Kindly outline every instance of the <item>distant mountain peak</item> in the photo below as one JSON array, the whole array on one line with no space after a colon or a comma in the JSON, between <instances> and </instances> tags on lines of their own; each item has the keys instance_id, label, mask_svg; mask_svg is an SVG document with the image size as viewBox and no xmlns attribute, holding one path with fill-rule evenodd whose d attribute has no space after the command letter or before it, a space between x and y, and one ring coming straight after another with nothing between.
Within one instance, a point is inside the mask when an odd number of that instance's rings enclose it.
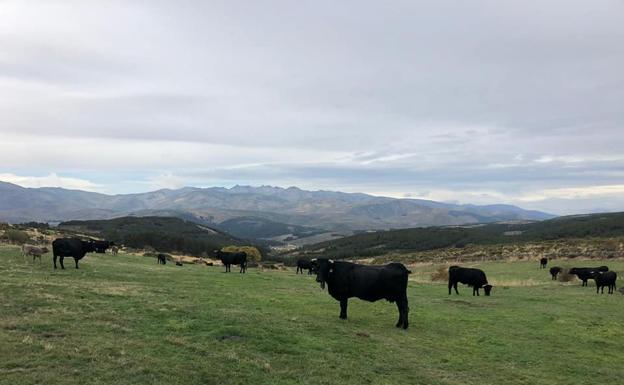
<instances>
[{"instance_id":1,"label":"distant mountain peak","mask_svg":"<svg viewBox=\"0 0 624 385\"><path fill-rule=\"evenodd\" d=\"M24 188L10 183L0 182L0 220L15 222L37 221L54 222L73 220L108 219L132 214L143 215L166 215L189 219L205 224L215 225L233 218L252 217L293 226L304 226L328 231L389 229L427 226L471 224L515 220L538 220L552 218L549 214L522 209L511 205L489 205L485 206L448 204L432 201L413 199L402 199L374 196L361 193L348 193L322 190L314 191L303 190L295 186L285 188L266 185L257 187L237 185L230 188L216 187L198 188L189 186L179 189L164 189L144 193L111 195L59 188ZM278 226L265 222L274 227Z\"/></svg>"}]
</instances>

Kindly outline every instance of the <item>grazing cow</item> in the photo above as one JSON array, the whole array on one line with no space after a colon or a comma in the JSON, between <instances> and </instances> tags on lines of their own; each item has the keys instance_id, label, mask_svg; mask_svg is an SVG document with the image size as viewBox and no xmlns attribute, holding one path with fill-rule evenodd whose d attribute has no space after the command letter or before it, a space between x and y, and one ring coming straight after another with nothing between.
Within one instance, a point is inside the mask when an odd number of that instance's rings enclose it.
<instances>
[{"instance_id":1,"label":"grazing cow","mask_svg":"<svg viewBox=\"0 0 624 385\"><path fill-rule=\"evenodd\" d=\"M95 250L96 253L105 253L107 249L114 245L114 242L110 242L105 240L104 241L98 240L94 240L93 243Z\"/></svg>"},{"instance_id":2,"label":"grazing cow","mask_svg":"<svg viewBox=\"0 0 624 385\"><path fill-rule=\"evenodd\" d=\"M116 246L112 246L111 249L111 253L114 257L115 256L118 254L119 248Z\"/></svg>"},{"instance_id":3,"label":"grazing cow","mask_svg":"<svg viewBox=\"0 0 624 385\"><path fill-rule=\"evenodd\" d=\"M64 269L64 257L73 257L75 261L75 266L78 270L78 261L84 257L86 253L95 251L93 241L86 241L75 238L59 238L53 241L53 256L54 268L57 268L56 262L58 257L60 257L60 264L62 269Z\"/></svg>"},{"instance_id":4,"label":"grazing cow","mask_svg":"<svg viewBox=\"0 0 624 385\"><path fill-rule=\"evenodd\" d=\"M340 303L340 319L347 319L348 298L355 297L372 302L382 299L392 302L396 302L399 313L399 319L395 327L408 328L408 312L407 285L409 270L401 263L392 263L381 266L368 266L340 261L334 261L324 258L320 258L316 260L318 266L316 280L323 290L327 282L329 294Z\"/></svg>"},{"instance_id":5,"label":"grazing cow","mask_svg":"<svg viewBox=\"0 0 624 385\"><path fill-rule=\"evenodd\" d=\"M474 268L465 268L457 266L451 266L449 269L449 274L448 291L450 296L451 290L454 287L456 294L459 294L457 288L458 283L465 284L473 288L473 295L479 296L479 289L483 288L486 296L489 296L493 286L489 285L485 274L482 270Z\"/></svg>"},{"instance_id":6,"label":"grazing cow","mask_svg":"<svg viewBox=\"0 0 624 385\"><path fill-rule=\"evenodd\" d=\"M594 272L605 272L609 271L608 266L599 266L601 267L593 268L582 267L578 268L570 268L569 273L577 276L582 282L582 286L588 286L587 281L593 277Z\"/></svg>"},{"instance_id":7,"label":"grazing cow","mask_svg":"<svg viewBox=\"0 0 624 385\"><path fill-rule=\"evenodd\" d=\"M49 252L49 250L45 247L40 247L32 245L24 244L22 247L22 256L24 257L28 256L32 256L34 263L35 259L35 258L39 258L39 261L41 261L41 256L44 254Z\"/></svg>"},{"instance_id":8,"label":"grazing cow","mask_svg":"<svg viewBox=\"0 0 624 385\"><path fill-rule=\"evenodd\" d=\"M160 264L165 265L167 260L167 254L160 253L158 254L157 255L157 263Z\"/></svg>"},{"instance_id":9,"label":"grazing cow","mask_svg":"<svg viewBox=\"0 0 624 385\"><path fill-rule=\"evenodd\" d=\"M540 258L540 268L544 268L545 269L547 265L548 261L548 258L544 257L542 258Z\"/></svg>"},{"instance_id":10,"label":"grazing cow","mask_svg":"<svg viewBox=\"0 0 624 385\"><path fill-rule=\"evenodd\" d=\"M245 273L247 266L247 254L244 252L226 252L219 250L214 250L216 257L221 260L222 263L226 268L225 272L231 272L231 265L240 265L240 269L239 273Z\"/></svg>"},{"instance_id":11,"label":"grazing cow","mask_svg":"<svg viewBox=\"0 0 624 385\"><path fill-rule=\"evenodd\" d=\"M598 295L599 289L601 294L605 293L604 292L604 287L607 286L608 288L608 294L613 294L616 287L617 274L612 271L602 272L598 271L594 271L592 278L595 280L597 292Z\"/></svg>"},{"instance_id":12,"label":"grazing cow","mask_svg":"<svg viewBox=\"0 0 624 385\"><path fill-rule=\"evenodd\" d=\"M549 272L550 272L552 279L552 280L556 280L559 273L561 273L562 269L563 268L559 267L555 266L555 267L550 268Z\"/></svg>"},{"instance_id":13,"label":"grazing cow","mask_svg":"<svg viewBox=\"0 0 624 385\"><path fill-rule=\"evenodd\" d=\"M297 269L296 273L297 275L300 271L302 275L304 270L308 270L308 275L312 274L315 268L315 262L305 258L302 258L297 260Z\"/></svg>"}]
</instances>

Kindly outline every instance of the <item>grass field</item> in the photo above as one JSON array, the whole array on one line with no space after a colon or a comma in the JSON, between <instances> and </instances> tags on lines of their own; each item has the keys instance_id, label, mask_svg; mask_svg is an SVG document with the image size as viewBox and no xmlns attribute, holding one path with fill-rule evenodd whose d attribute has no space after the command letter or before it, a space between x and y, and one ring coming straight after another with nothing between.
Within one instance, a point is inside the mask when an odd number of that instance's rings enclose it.
<instances>
[{"instance_id":1,"label":"grass field","mask_svg":"<svg viewBox=\"0 0 624 385\"><path fill-rule=\"evenodd\" d=\"M81 263L81 269L53 270L49 255L41 264L23 260L16 248L0 247L0 384L34 384L444 384L553 384L624 383L624 295L595 295L595 287L581 288L578 281L565 284L551 281L547 271L539 270L537 262L491 263L478 264L496 285L491 297L472 297L470 288L460 287L460 296L447 296L446 284L427 282L434 265L416 266L408 290L411 324L407 332L394 327L398 314L395 305L384 302L368 303L352 298L347 322L338 319L339 305L309 277L286 272L249 270L247 275L222 273L222 267L157 265L155 259L129 256L88 255ZM556 264L568 266L606 264L616 271L624 271L623 261L595 262L567 261Z\"/></svg>"}]
</instances>

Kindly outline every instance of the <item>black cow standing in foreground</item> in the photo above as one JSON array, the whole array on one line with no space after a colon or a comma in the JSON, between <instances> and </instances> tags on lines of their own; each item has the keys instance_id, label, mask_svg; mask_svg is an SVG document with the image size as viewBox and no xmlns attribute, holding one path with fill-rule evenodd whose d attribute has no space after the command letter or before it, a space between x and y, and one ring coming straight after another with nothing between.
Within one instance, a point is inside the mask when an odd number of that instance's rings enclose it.
<instances>
[{"instance_id":1,"label":"black cow standing in foreground","mask_svg":"<svg viewBox=\"0 0 624 385\"><path fill-rule=\"evenodd\" d=\"M562 269L563 268L559 267L555 266L555 267L550 268L549 272L550 272L552 279L552 280L556 280L559 273L561 273Z\"/></svg>"},{"instance_id":2,"label":"black cow standing in foreground","mask_svg":"<svg viewBox=\"0 0 624 385\"><path fill-rule=\"evenodd\" d=\"M549 259L544 257L540 259L540 268L544 268L545 269L547 265L548 261L548 260Z\"/></svg>"},{"instance_id":3,"label":"black cow standing in foreground","mask_svg":"<svg viewBox=\"0 0 624 385\"><path fill-rule=\"evenodd\" d=\"M314 272L316 272L316 260L311 260L304 258L302 258L297 260L297 268L296 273L297 275L300 271L302 275L304 270L308 270L308 275L310 275Z\"/></svg>"},{"instance_id":4,"label":"black cow standing in foreground","mask_svg":"<svg viewBox=\"0 0 624 385\"><path fill-rule=\"evenodd\" d=\"M53 249L53 256L54 268L57 268L56 262L58 256L60 259L60 264L62 269L64 269L64 257L73 257L75 261L75 266L78 270L78 261L84 257L86 253L96 251L93 241L85 241L75 238L60 238L53 241L52 245Z\"/></svg>"},{"instance_id":5,"label":"black cow standing in foreground","mask_svg":"<svg viewBox=\"0 0 624 385\"><path fill-rule=\"evenodd\" d=\"M488 283L485 273L482 270L474 268L465 268L457 266L451 266L449 269L449 274L448 291L450 296L452 287L458 295L457 284L460 283L473 287L473 295L479 296L479 289L483 288L486 296L489 296L492 288Z\"/></svg>"},{"instance_id":6,"label":"black cow standing in foreground","mask_svg":"<svg viewBox=\"0 0 624 385\"><path fill-rule=\"evenodd\" d=\"M608 294L612 294L616 288L616 284L617 274L612 271L603 272L595 271L592 278L595 280L598 295L599 289L601 294L605 293L604 292L604 287L607 286L608 288Z\"/></svg>"},{"instance_id":7,"label":"black cow standing in foreground","mask_svg":"<svg viewBox=\"0 0 624 385\"><path fill-rule=\"evenodd\" d=\"M215 254L217 258L221 260L226 269L225 272L231 272L231 265L240 265L240 269L239 273L245 273L247 266L247 254L244 252L226 252L219 250L214 250Z\"/></svg>"},{"instance_id":8,"label":"black cow standing in foreground","mask_svg":"<svg viewBox=\"0 0 624 385\"><path fill-rule=\"evenodd\" d=\"M347 319L348 298L355 297L372 302L382 299L392 302L396 302L399 313L399 319L395 327L408 328L408 312L407 285L409 270L401 263L392 263L381 266L370 266L360 265L348 262L334 261L320 257L317 261L317 272L316 281L320 283L322 290L327 282L329 294L340 303L340 319Z\"/></svg>"},{"instance_id":9,"label":"black cow standing in foreground","mask_svg":"<svg viewBox=\"0 0 624 385\"><path fill-rule=\"evenodd\" d=\"M592 278L595 272L606 272L610 269L606 266L601 266L596 268L588 268L584 267L578 268L572 268L569 270L569 274L573 274L577 276L582 282L582 286L588 286L587 281Z\"/></svg>"}]
</instances>

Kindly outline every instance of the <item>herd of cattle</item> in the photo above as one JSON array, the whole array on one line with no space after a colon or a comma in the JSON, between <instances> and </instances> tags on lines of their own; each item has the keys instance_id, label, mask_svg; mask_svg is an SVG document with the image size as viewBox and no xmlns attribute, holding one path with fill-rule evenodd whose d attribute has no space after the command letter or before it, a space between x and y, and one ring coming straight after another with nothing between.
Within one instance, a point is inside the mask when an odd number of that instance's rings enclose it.
<instances>
[{"instance_id":1,"label":"herd of cattle","mask_svg":"<svg viewBox=\"0 0 624 385\"><path fill-rule=\"evenodd\" d=\"M298 259L296 274L308 271L308 275L316 274L316 280L323 290L327 284L329 294L340 303L340 319L347 319L348 299L353 297L372 302L383 299L397 304L399 315L396 327L408 328L408 306L407 291L408 275L412 272L400 263L392 263L378 266L364 265L343 261L334 261L326 258L310 259ZM94 240L87 241L75 238L58 238L52 242L53 263L56 270L58 257L62 269L64 269L64 257L74 258L76 270L78 263L88 252L104 253L110 248L113 255L117 254L118 248L113 242ZM479 290L483 289L486 296L490 296L493 286L489 284L485 272L479 269L450 266L448 270L448 294L451 295L453 288L458 295L458 282L473 288L473 296L479 296ZM610 295L616 288L617 274L604 265L596 268L578 267L572 268L565 273L577 276L582 282L582 286L586 286L589 279L595 279L597 293L603 293L606 286ZM231 272L231 265L240 265L240 273L245 273L247 268L247 256L245 252L226 252L219 250L214 250L215 255L225 267L225 272ZM33 256L33 261L49 251L46 247L23 245L22 256ZM559 274L564 273L564 269L556 266L549 269L552 279L556 280ZM157 254L158 264L166 264L166 254ZM546 269L548 262L548 258L540 258L540 268Z\"/></svg>"}]
</instances>

